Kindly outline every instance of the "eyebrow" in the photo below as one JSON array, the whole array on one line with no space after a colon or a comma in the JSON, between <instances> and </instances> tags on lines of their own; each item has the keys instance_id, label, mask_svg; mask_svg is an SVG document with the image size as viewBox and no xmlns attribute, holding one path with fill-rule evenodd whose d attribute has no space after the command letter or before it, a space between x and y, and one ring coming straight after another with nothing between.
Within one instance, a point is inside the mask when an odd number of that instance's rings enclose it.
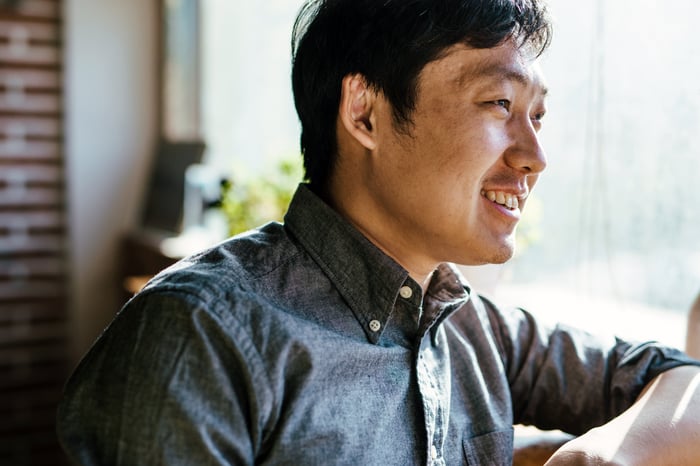
<instances>
[{"instance_id":1,"label":"eyebrow","mask_svg":"<svg viewBox=\"0 0 700 466\"><path fill-rule=\"evenodd\" d=\"M492 78L501 81L512 81L526 87L533 86L538 87L541 95L544 97L548 94L549 90L539 79L533 78L533 76L529 75L518 69L498 63L488 62L483 62L474 66L464 69L458 78L461 83L466 83L480 79Z\"/></svg>"}]
</instances>

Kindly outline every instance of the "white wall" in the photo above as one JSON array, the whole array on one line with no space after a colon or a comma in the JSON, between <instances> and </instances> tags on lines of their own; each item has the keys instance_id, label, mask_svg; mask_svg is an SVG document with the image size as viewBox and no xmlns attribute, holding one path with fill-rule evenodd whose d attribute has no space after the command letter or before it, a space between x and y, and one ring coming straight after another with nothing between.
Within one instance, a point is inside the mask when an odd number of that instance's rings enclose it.
<instances>
[{"instance_id":1,"label":"white wall","mask_svg":"<svg viewBox=\"0 0 700 466\"><path fill-rule=\"evenodd\" d=\"M83 353L117 310L117 288L118 246L120 237L135 224L157 135L157 0L66 0L64 4L66 165L71 284L71 314L74 357Z\"/></svg>"}]
</instances>

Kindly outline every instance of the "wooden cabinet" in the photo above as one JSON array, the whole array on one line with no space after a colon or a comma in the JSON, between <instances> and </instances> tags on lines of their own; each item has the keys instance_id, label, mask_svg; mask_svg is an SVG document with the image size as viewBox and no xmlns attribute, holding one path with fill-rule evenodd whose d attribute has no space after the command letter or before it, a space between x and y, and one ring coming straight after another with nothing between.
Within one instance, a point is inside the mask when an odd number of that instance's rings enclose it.
<instances>
[{"instance_id":1,"label":"wooden cabinet","mask_svg":"<svg viewBox=\"0 0 700 466\"><path fill-rule=\"evenodd\" d=\"M66 294L67 282L65 206L63 159L61 74L62 70L60 0L13 0L0 3L0 464L25 465L64 465L64 458L56 440L54 422L56 405L67 374L68 355Z\"/></svg>"}]
</instances>

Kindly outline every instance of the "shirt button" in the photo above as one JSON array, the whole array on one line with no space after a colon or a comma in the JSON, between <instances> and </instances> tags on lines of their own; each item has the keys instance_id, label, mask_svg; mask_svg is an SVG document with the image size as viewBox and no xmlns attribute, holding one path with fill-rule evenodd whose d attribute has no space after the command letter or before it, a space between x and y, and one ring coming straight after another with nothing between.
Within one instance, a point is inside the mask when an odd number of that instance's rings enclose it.
<instances>
[{"instance_id":1,"label":"shirt button","mask_svg":"<svg viewBox=\"0 0 700 466\"><path fill-rule=\"evenodd\" d=\"M369 327L372 332L378 332L381 328L381 324L378 320L374 319L376 320L371 320L369 323Z\"/></svg>"},{"instance_id":2,"label":"shirt button","mask_svg":"<svg viewBox=\"0 0 700 466\"><path fill-rule=\"evenodd\" d=\"M405 299L409 299L411 298L413 293L412 289L408 286L403 286L402 288L401 286L399 293L401 297Z\"/></svg>"}]
</instances>

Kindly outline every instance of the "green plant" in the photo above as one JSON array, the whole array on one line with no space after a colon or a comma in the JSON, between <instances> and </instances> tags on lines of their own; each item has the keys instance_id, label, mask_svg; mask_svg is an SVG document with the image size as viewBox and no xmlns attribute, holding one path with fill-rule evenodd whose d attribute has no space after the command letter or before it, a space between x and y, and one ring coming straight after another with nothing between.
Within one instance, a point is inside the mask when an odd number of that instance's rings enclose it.
<instances>
[{"instance_id":1,"label":"green plant","mask_svg":"<svg viewBox=\"0 0 700 466\"><path fill-rule=\"evenodd\" d=\"M281 221L287 209L296 188L302 177L303 171L300 161L289 159L284 159L276 167L275 172L267 173L245 180L230 180L223 183L221 208L226 218L230 234L233 235L256 227L270 221Z\"/></svg>"}]
</instances>

